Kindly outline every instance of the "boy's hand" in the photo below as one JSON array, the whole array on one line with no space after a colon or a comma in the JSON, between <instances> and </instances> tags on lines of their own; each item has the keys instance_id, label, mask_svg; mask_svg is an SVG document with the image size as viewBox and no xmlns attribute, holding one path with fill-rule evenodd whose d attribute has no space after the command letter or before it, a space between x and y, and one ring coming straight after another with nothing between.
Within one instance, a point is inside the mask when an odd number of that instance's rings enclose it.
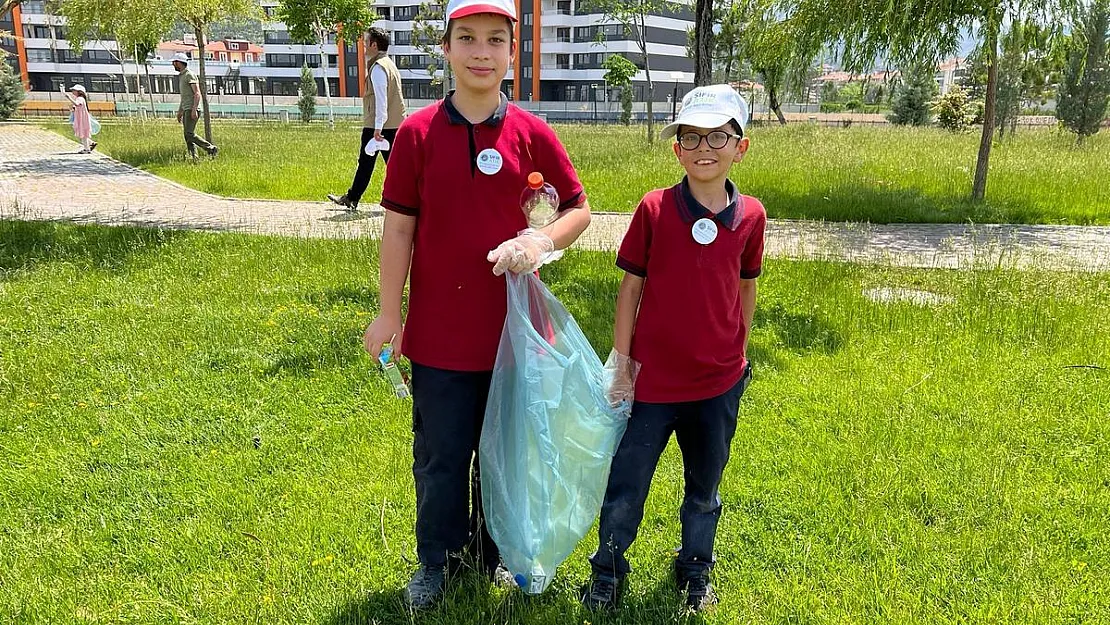
<instances>
[{"instance_id":1,"label":"boy's hand","mask_svg":"<svg viewBox=\"0 0 1110 625\"><path fill-rule=\"evenodd\" d=\"M625 401L630 405L634 401L635 385L641 365L627 356L613 349L610 354L605 365L605 369L612 376L608 394L611 405L615 407Z\"/></svg>"},{"instance_id":2,"label":"boy's hand","mask_svg":"<svg viewBox=\"0 0 1110 625\"><path fill-rule=\"evenodd\" d=\"M393 355L395 359L402 354L403 330L403 325L399 317L380 315L367 327L363 337L364 347L373 358L379 358L384 343L391 342L394 350Z\"/></svg>"},{"instance_id":3,"label":"boy's hand","mask_svg":"<svg viewBox=\"0 0 1110 625\"><path fill-rule=\"evenodd\" d=\"M549 236L540 231L532 229L526 229L516 237L502 243L487 255L487 260L494 264L493 273L498 276L502 275L507 271L517 274L534 272L543 264L548 255L555 251L554 243Z\"/></svg>"},{"instance_id":4,"label":"boy's hand","mask_svg":"<svg viewBox=\"0 0 1110 625\"><path fill-rule=\"evenodd\" d=\"M181 124L183 116L183 111L179 109L176 114L176 121Z\"/></svg>"}]
</instances>

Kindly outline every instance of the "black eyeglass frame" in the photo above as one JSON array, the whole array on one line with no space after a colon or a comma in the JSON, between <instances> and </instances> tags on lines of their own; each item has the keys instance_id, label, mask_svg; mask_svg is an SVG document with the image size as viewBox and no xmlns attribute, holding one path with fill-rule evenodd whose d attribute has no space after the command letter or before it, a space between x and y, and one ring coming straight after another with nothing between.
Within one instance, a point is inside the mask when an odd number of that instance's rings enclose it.
<instances>
[{"instance_id":1,"label":"black eyeglass frame","mask_svg":"<svg viewBox=\"0 0 1110 625\"><path fill-rule=\"evenodd\" d=\"M704 140L711 149L721 149L728 145L728 141L731 139L743 140L743 134L732 134L725 131L715 130L703 135L695 131L690 130L683 133L677 137L677 141L682 149L689 151L698 149ZM684 145L683 138L693 135L698 137L698 142L692 147L688 147ZM715 145L709 139L710 136L719 134L726 136L725 140L719 145Z\"/></svg>"}]
</instances>

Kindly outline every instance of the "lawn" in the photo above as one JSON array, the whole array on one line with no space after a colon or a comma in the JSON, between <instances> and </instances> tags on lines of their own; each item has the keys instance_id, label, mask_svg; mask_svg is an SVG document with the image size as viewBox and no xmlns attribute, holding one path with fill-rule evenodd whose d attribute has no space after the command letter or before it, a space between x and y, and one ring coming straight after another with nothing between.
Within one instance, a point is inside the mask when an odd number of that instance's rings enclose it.
<instances>
[{"instance_id":1,"label":"lawn","mask_svg":"<svg viewBox=\"0 0 1110 625\"><path fill-rule=\"evenodd\" d=\"M682 622L666 575L677 539L681 467L673 444L660 466L639 539L630 552L635 570L626 608L614 618L581 612L574 598L594 536L584 541L545 596L531 601L465 577L441 607L414 621L400 608L399 591L414 562L410 415L360 350L359 334L377 307L374 241L317 241L0 221L0 623L428 623L441 624ZM723 602L708 623L1096 623L1110 613L1110 333L1102 332L1110 285L1102 276L984 268L964 271L875 268L819 262L772 261L765 266L751 350L756 379L744 400L724 486L716 578ZM602 354L609 349L614 294L620 277L609 255L574 251L544 274ZM943 298L933 306L870 300L863 293L882 288L926 290Z\"/></svg>"},{"instance_id":2,"label":"lawn","mask_svg":"<svg viewBox=\"0 0 1110 625\"><path fill-rule=\"evenodd\" d=\"M996 145L992 156L987 200L981 204L968 201L979 139L975 133L953 134L943 130L890 127L829 128L799 124L786 127L751 128L751 151L743 164L733 169L733 177L743 191L761 198L772 217L822 219L836 221L1110 224L1110 187L1104 184L1110 173L1110 135L1102 133L1076 149L1072 136L1055 130L1024 130ZM215 122L214 135L222 150L219 160L187 164L178 126L168 123L107 123L99 137L101 149L121 160L201 190L226 196L308 200L323 200L326 193L344 193L353 174L360 130L343 125L330 132L325 125ZM632 211L646 190L673 184L682 176L668 141L649 145L640 137L641 129L616 126L556 125L597 211ZM384 172L379 162L367 199L378 200Z\"/></svg>"}]
</instances>

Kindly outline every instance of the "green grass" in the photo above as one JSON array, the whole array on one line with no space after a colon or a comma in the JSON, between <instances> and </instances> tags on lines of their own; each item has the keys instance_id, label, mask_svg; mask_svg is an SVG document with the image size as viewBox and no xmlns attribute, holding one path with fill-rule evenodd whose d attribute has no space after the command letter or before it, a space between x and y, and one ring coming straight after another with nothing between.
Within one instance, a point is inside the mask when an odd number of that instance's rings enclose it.
<instances>
[{"instance_id":1,"label":"green grass","mask_svg":"<svg viewBox=\"0 0 1110 625\"><path fill-rule=\"evenodd\" d=\"M410 416L360 349L360 333L377 307L373 241L313 241L0 221L0 623L430 623L443 624L682 623L666 574L678 536L681 465L673 444L660 464L639 539L630 552L635 571L625 609L613 618L581 612L574 598L595 536L588 537L562 569L550 592L530 602L467 577L440 608L413 621L400 608L399 591L414 562ZM716 579L723 602L709 623L1096 623L1110 612L1110 372L1110 334L1102 331L1110 285L1102 276L1032 272L883 269L815 262L771 261L765 267L751 351L757 377L744 400L724 485ZM546 271L546 280L583 325L599 353L608 352L618 274L609 255L577 252ZM953 300L934 309L870 302L861 292L877 287L923 288Z\"/></svg>"},{"instance_id":2,"label":"green grass","mask_svg":"<svg viewBox=\"0 0 1110 625\"><path fill-rule=\"evenodd\" d=\"M934 222L1110 224L1110 188L1103 183L1110 175L1110 136L1102 132L1077 149L1071 135L1051 130L1026 130L994 146L986 202L968 201L978 145L977 134L953 134L942 130L889 127L826 128L799 124L786 127L759 127L751 130L752 148L744 163L733 169L733 177L743 191L761 198L772 217L875 222ZM330 132L324 125L215 123L214 135L222 150L220 159L195 165L185 162L179 127L169 123L107 123L99 138L102 150L119 159L203 191L235 197L322 200L327 193L342 193L349 187L358 149L359 129L347 125ZM667 141L646 145L639 129L616 126L555 126L580 174L595 211L632 211L645 192L675 183L683 175ZM367 199L378 201L385 168L378 164Z\"/></svg>"}]
</instances>

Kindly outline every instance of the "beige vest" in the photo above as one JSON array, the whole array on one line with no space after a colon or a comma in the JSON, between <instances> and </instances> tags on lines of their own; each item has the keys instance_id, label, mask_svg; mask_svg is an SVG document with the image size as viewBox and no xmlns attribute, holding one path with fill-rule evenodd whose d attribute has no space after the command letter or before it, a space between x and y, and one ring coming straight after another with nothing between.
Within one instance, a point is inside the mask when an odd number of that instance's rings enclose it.
<instances>
[{"instance_id":1,"label":"beige vest","mask_svg":"<svg viewBox=\"0 0 1110 625\"><path fill-rule=\"evenodd\" d=\"M385 72L387 83L387 117L383 129L397 129L406 115L405 105L402 95L400 74L394 62L389 58L385 52L379 52L377 56L367 61L363 100L364 110L364 128L375 128L376 99L371 78L371 72L375 64L380 65Z\"/></svg>"}]
</instances>

